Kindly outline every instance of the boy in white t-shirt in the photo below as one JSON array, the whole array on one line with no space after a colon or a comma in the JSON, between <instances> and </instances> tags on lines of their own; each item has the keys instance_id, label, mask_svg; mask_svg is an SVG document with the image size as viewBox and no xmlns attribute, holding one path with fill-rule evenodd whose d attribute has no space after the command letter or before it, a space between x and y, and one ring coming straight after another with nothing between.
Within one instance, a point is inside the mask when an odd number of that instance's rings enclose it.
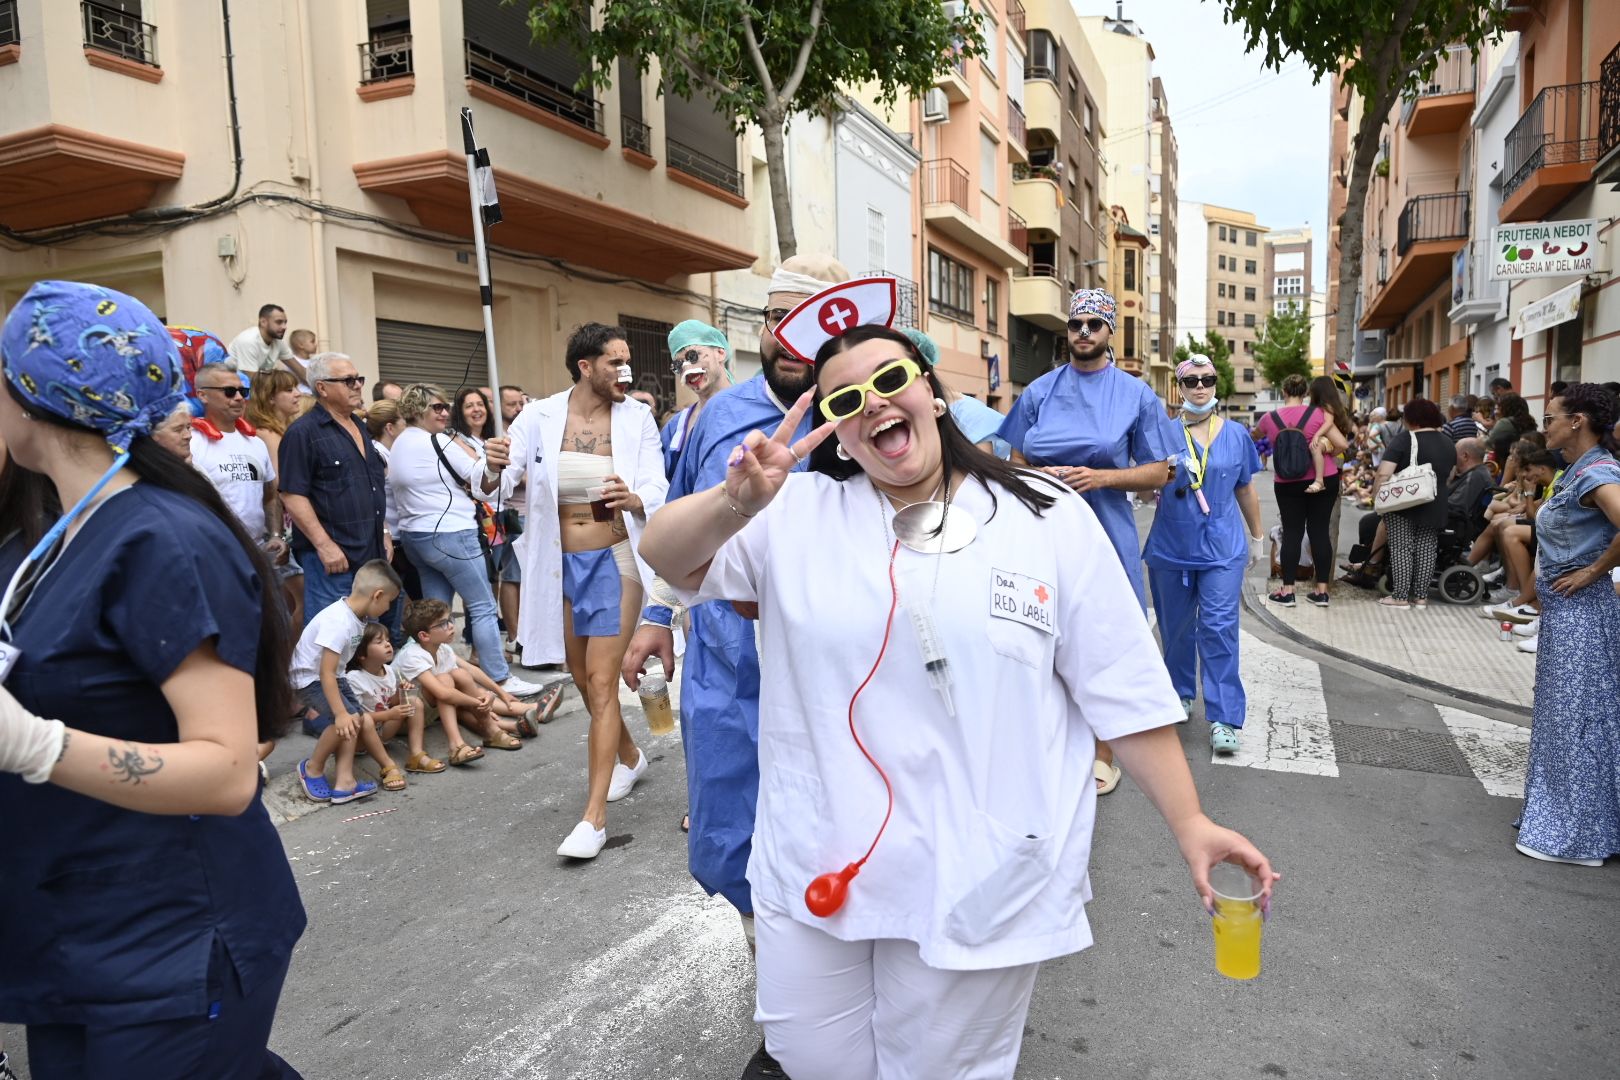
<instances>
[{"instance_id":1,"label":"boy in white t-shirt","mask_svg":"<svg viewBox=\"0 0 1620 1080\"><path fill-rule=\"evenodd\" d=\"M356 781L353 766L357 743L366 727L375 738L375 717L363 710L341 674L360 645L366 621L380 618L388 612L401 591L401 580L388 563L379 559L365 563L354 575L350 595L328 606L308 621L291 656L290 680L305 708L304 731L318 738L312 755L299 764L299 777L310 800L344 803L376 794L377 784ZM336 757L336 787L329 786L325 778L325 767L329 757Z\"/></svg>"},{"instance_id":2,"label":"boy in white t-shirt","mask_svg":"<svg viewBox=\"0 0 1620 1080\"><path fill-rule=\"evenodd\" d=\"M455 636L455 626L448 603L430 598L409 604L403 621L409 641L398 653L395 664L402 678L413 680L421 690L424 700L436 706L450 746L449 764L461 766L482 756L482 750L466 745L460 734L461 723L482 735L484 747L516 751L522 746L518 734L527 739L538 735L539 708L526 706L504 690L480 668L458 657L450 644Z\"/></svg>"},{"instance_id":3,"label":"boy in white t-shirt","mask_svg":"<svg viewBox=\"0 0 1620 1080\"><path fill-rule=\"evenodd\" d=\"M410 748L405 770L416 773L441 773L447 766L426 754L423 744L425 709L420 697L408 694L413 684L402 681L392 663L394 652L387 627L380 623L366 623L361 641L343 677L359 705L374 719L375 727L362 727L361 743L379 767L379 782L384 791L403 791L407 785L405 776L387 752L386 743L404 730Z\"/></svg>"}]
</instances>

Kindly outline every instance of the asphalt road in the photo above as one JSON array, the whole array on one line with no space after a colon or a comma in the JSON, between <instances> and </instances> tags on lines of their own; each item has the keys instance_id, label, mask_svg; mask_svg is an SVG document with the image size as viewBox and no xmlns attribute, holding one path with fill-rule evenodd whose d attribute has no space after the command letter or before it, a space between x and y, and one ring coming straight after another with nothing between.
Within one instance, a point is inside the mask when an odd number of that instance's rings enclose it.
<instances>
[{"instance_id":1,"label":"asphalt road","mask_svg":"<svg viewBox=\"0 0 1620 1080\"><path fill-rule=\"evenodd\" d=\"M1619 1075L1620 864L1596 870L1537 864L1512 850L1518 800L1490 795L1477 777L1362 765L1329 754L1332 775L1212 764L1198 717L1181 733L1208 812L1251 836L1285 873L1265 931L1263 974L1242 984L1213 971L1211 934L1174 845L1152 807L1127 778L1102 804L1092 867L1094 949L1046 964L1039 978L1018 1073L1020 1080L1091 1078L1453 1078L1603 1080ZM553 852L578 815L584 780L584 717L572 692L561 716L521 752L491 753L478 767L414 778L408 792L307 814L282 828L310 919L283 997L272 1045L309 1078L734 1080L760 1039L751 1019L751 964L735 914L690 883L679 822L686 802L679 735L644 742L653 766L633 795L610 808L609 847L593 864L567 864ZM1449 738L1436 704L1338 662L1319 662L1249 625L1270 673L1249 687L1256 711L1293 709L1304 684L1334 721Z\"/></svg>"}]
</instances>

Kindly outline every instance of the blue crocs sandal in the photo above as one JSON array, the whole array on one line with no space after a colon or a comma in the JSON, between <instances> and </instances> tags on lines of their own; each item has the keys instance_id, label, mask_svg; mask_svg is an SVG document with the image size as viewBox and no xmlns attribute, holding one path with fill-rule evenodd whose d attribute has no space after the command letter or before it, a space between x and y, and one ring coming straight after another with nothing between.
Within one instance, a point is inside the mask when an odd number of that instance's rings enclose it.
<instances>
[{"instance_id":1,"label":"blue crocs sandal","mask_svg":"<svg viewBox=\"0 0 1620 1080\"><path fill-rule=\"evenodd\" d=\"M329 802L332 798L332 792L328 783L323 775L311 776L307 770L309 759L303 759L298 766L298 774L306 797L313 801L320 802Z\"/></svg>"},{"instance_id":2,"label":"blue crocs sandal","mask_svg":"<svg viewBox=\"0 0 1620 1080\"><path fill-rule=\"evenodd\" d=\"M1239 747L1239 740L1234 727L1221 723L1212 723L1211 728L1211 745L1214 752L1218 754L1229 754L1235 752ZM334 802L338 800L334 792Z\"/></svg>"},{"instance_id":3,"label":"blue crocs sandal","mask_svg":"<svg viewBox=\"0 0 1620 1080\"><path fill-rule=\"evenodd\" d=\"M376 783L358 780L354 789L330 789L330 800L332 804L337 805L359 800L376 794L379 789Z\"/></svg>"}]
</instances>

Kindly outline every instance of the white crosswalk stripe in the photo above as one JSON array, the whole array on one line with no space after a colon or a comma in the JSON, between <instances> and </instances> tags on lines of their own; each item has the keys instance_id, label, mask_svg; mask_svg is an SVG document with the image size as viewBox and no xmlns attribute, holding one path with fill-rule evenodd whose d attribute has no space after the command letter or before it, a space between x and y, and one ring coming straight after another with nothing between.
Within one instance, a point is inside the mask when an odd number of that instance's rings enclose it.
<instances>
[{"instance_id":1,"label":"white crosswalk stripe","mask_svg":"<svg viewBox=\"0 0 1620 1080\"><path fill-rule=\"evenodd\" d=\"M1248 712L1239 750L1229 755L1210 754L1212 764L1334 777L1340 774L1319 665L1244 631L1241 638L1241 672L1248 698ZM1435 708L1472 772L1490 796L1522 798L1530 734L1528 728L1478 715L1455 707L1435 704Z\"/></svg>"},{"instance_id":2,"label":"white crosswalk stripe","mask_svg":"<svg viewBox=\"0 0 1620 1080\"><path fill-rule=\"evenodd\" d=\"M1319 668L1244 631L1240 645L1240 671L1248 697L1248 710L1239 750L1230 755L1212 755L1213 763L1333 777L1339 776Z\"/></svg>"}]
</instances>

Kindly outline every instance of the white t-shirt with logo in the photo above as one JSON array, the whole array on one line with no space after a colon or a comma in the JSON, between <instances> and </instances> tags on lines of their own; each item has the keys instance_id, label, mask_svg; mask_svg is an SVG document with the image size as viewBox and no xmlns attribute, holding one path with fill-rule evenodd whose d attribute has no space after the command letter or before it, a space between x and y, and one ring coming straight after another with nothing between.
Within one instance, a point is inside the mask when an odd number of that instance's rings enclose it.
<instances>
[{"instance_id":1,"label":"white t-shirt with logo","mask_svg":"<svg viewBox=\"0 0 1620 1080\"><path fill-rule=\"evenodd\" d=\"M290 678L294 688L299 689L319 681L323 654L327 649L338 655L337 668L340 674L358 649L365 626L345 600L340 599L316 614L305 627L293 652L290 668Z\"/></svg>"},{"instance_id":2,"label":"white t-shirt with logo","mask_svg":"<svg viewBox=\"0 0 1620 1080\"><path fill-rule=\"evenodd\" d=\"M344 676L356 700L367 712L376 712L389 707L394 703L400 684L399 674L393 664L385 665L382 674L376 675L359 668L347 671Z\"/></svg>"},{"instance_id":3,"label":"white t-shirt with logo","mask_svg":"<svg viewBox=\"0 0 1620 1080\"><path fill-rule=\"evenodd\" d=\"M263 501L265 485L276 480L276 474L268 448L262 439L233 430L226 431L222 439L214 440L193 428L190 438L192 464L210 480L251 537L258 539L266 533L266 521Z\"/></svg>"},{"instance_id":4,"label":"white t-shirt with logo","mask_svg":"<svg viewBox=\"0 0 1620 1080\"><path fill-rule=\"evenodd\" d=\"M241 332L230 344L227 351L241 373L264 373L281 366L281 360L296 358L284 336L268 345L264 342L258 326L254 325Z\"/></svg>"},{"instance_id":5,"label":"white t-shirt with logo","mask_svg":"<svg viewBox=\"0 0 1620 1080\"><path fill-rule=\"evenodd\" d=\"M394 665L402 677L415 681L424 673L430 671L437 676L452 673L459 665L459 660L451 645L447 643L440 645L435 654L431 655L414 639L397 652Z\"/></svg>"}]
</instances>

